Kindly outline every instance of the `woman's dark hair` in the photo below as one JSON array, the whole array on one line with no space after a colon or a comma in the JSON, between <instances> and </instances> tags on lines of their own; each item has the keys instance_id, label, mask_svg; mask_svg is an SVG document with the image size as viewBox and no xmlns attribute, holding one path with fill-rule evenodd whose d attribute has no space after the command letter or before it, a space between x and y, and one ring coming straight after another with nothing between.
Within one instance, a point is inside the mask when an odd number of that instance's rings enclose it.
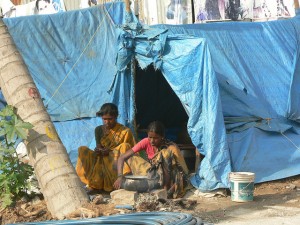
<instances>
[{"instance_id":1,"label":"woman's dark hair","mask_svg":"<svg viewBox=\"0 0 300 225\"><path fill-rule=\"evenodd\" d=\"M153 121L155 122L151 122L148 126L147 132L153 132L163 137L165 136L165 128L162 122L158 121Z\"/></svg>"},{"instance_id":2,"label":"woman's dark hair","mask_svg":"<svg viewBox=\"0 0 300 225\"><path fill-rule=\"evenodd\" d=\"M118 117L118 109L116 105L112 103L106 103L102 105L100 109L96 114L96 116L98 116L102 117L104 115L108 115L106 114L113 116Z\"/></svg>"}]
</instances>

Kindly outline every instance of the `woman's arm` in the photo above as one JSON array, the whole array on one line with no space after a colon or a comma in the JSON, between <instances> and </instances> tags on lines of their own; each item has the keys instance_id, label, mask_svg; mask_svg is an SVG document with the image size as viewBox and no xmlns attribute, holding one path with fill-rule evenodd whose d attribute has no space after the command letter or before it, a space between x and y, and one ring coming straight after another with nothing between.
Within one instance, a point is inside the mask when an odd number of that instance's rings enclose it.
<instances>
[{"instance_id":1,"label":"woman's arm","mask_svg":"<svg viewBox=\"0 0 300 225\"><path fill-rule=\"evenodd\" d=\"M101 136L102 138L103 134L102 126L97 126L95 129L94 133L95 135L96 146L100 144Z\"/></svg>"},{"instance_id":2,"label":"woman's arm","mask_svg":"<svg viewBox=\"0 0 300 225\"><path fill-rule=\"evenodd\" d=\"M123 177L123 170L124 162L128 159L133 155L134 155L134 151L131 149L127 151L124 154L120 155L120 156L117 163L117 171L118 177L113 186L114 186L115 189L120 189Z\"/></svg>"},{"instance_id":3,"label":"woman's arm","mask_svg":"<svg viewBox=\"0 0 300 225\"><path fill-rule=\"evenodd\" d=\"M114 186L115 189L119 189L121 186L122 181L123 177L123 170L124 162L131 157L136 153L146 148L147 144L150 141L146 138L145 138L139 142L131 149L127 151L123 154L121 155L120 156L117 162L117 167L118 177L113 186Z\"/></svg>"},{"instance_id":4,"label":"woman's arm","mask_svg":"<svg viewBox=\"0 0 300 225\"><path fill-rule=\"evenodd\" d=\"M97 126L95 129L95 133L96 147L94 150L97 155L108 156L110 152L110 149L106 148L106 147L101 145L101 138L102 138L104 133L102 124L101 126Z\"/></svg>"}]
</instances>

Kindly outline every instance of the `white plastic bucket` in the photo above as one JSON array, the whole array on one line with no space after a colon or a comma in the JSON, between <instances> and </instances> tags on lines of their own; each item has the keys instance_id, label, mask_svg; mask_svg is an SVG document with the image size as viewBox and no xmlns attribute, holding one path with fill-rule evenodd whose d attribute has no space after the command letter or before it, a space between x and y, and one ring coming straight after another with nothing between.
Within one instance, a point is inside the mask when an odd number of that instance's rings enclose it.
<instances>
[{"instance_id":1,"label":"white plastic bucket","mask_svg":"<svg viewBox=\"0 0 300 225\"><path fill-rule=\"evenodd\" d=\"M244 202L253 201L254 183L255 177L255 173L249 172L230 172L229 175L230 186L231 194L231 200L233 201L240 202Z\"/></svg>"}]
</instances>

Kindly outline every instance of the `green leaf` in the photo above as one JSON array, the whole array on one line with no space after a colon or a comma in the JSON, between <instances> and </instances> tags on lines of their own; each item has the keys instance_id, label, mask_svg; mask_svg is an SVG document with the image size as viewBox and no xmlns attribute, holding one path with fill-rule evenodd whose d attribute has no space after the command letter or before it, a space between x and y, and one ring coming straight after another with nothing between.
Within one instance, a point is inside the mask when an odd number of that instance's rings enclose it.
<instances>
[{"instance_id":1,"label":"green leaf","mask_svg":"<svg viewBox=\"0 0 300 225\"><path fill-rule=\"evenodd\" d=\"M33 169L28 165L26 165L19 161L18 157L16 153L15 144L17 138L21 138L26 139L28 130L33 127L30 123L24 122L14 113L14 109L12 106L8 106L0 111L0 139L0 160L0 197L2 204L6 206L11 205L15 201L19 199L23 196L27 186L28 186L28 179L33 173Z\"/></svg>"},{"instance_id":2,"label":"green leaf","mask_svg":"<svg viewBox=\"0 0 300 225\"><path fill-rule=\"evenodd\" d=\"M20 127L15 127L15 132L17 136L23 139L27 139L27 134L28 134L27 130Z\"/></svg>"},{"instance_id":3,"label":"green leaf","mask_svg":"<svg viewBox=\"0 0 300 225\"><path fill-rule=\"evenodd\" d=\"M7 132L5 129L0 129L0 137L5 135Z\"/></svg>"},{"instance_id":4,"label":"green leaf","mask_svg":"<svg viewBox=\"0 0 300 225\"><path fill-rule=\"evenodd\" d=\"M16 122L16 127L18 127L23 128L28 130L33 128L33 125L32 124L28 122L24 122L20 120L18 120L17 124Z\"/></svg>"},{"instance_id":5,"label":"green leaf","mask_svg":"<svg viewBox=\"0 0 300 225\"><path fill-rule=\"evenodd\" d=\"M17 120L15 126L17 135L23 139L26 139L27 138L27 134L28 130L32 128L33 126L33 125L27 122L24 122L20 120Z\"/></svg>"},{"instance_id":6,"label":"green leaf","mask_svg":"<svg viewBox=\"0 0 300 225\"><path fill-rule=\"evenodd\" d=\"M14 127L7 127L7 140L9 143L13 142L16 136L15 130Z\"/></svg>"},{"instance_id":7,"label":"green leaf","mask_svg":"<svg viewBox=\"0 0 300 225\"><path fill-rule=\"evenodd\" d=\"M6 148L6 152L10 155L14 154L16 151L15 149L11 148L7 149Z\"/></svg>"},{"instance_id":8,"label":"green leaf","mask_svg":"<svg viewBox=\"0 0 300 225\"><path fill-rule=\"evenodd\" d=\"M9 116L13 116L14 114L13 107L9 105L8 105L0 111L0 116L5 117Z\"/></svg>"},{"instance_id":9,"label":"green leaf","mask_svg":"<svg viewBox=\"0 0 300 225\"><path fill-rule=\"evenodd\" d=\"M12 195L9 193L3 193L5 194L1 194L1 196L2 206L5 207L9 206L13 203L12 199Z\"/></svg>"}]
</instances>

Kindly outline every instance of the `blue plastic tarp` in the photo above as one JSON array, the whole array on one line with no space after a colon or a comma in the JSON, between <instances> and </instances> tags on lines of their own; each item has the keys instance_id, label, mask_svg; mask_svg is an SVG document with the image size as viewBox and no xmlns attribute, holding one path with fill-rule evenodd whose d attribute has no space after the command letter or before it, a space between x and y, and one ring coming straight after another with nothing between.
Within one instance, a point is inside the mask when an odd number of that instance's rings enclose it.
<instances>
[{"instance_id":1,"label":"blue plastic tarp","mask_svg":"<svg viewBox=\"0 0 300 225\"><path fill-rule=\"evenodd\" d=\"M3 20L9 29L9 32L12 36L17 47L21 53L24 60L38 88L50 115L53 121L64 121L87 117L93 117L103 103L111 101L112 97L108 92L114 80L114 75L117 71L114 60L118 50L116 47L119 30L115 28L125 22L125 14L123 4L117 1L116 3L108 4L81 10L65 12L56 14L11 18Z\"/></svg>"},{"instance_id":2,"label":"blue plastic tarp","mask_svg":"<svg viewBox=\"0 0 300 225\"><path fill-rule=\"evenodd\" d=\"M188 125L188 130L192 140L195 145L205 157L200 165L206 170L198 170L197 179L201 184L200 186L192 180L193 185L197 186L202 190L212 190L218 188L227 187L228 183L227 175L231 170L231 162L226 138L226 134L221 105L218 83L212 66L210 52L206 43L205 39L182 36L166 36L165 31L161 30L157 38L148 39L153 36L150 31L142 35L138 35L135 39L135 46L136 58L143 69L152 63L156 68L160 70L184 106L189 116ZM197 60L193 59L197 56Z\"/></svg>"},{"instance_id":3,"label":"blue plastic tarp","mask_svg":"<svg viewBox=\"0 0 300 225\"><path fill-rule=\"evenodd\" d=\"M169 34L181 34L204 38L211 53L213 67L219 84L222 108L226 126L228 142L233 171L244 171L255 172L256 176L255 182L260 182L278 179L299 174L300 151L299 146L299 71L300 67L299 62L300 18L296 17L286 20L253 23L249 22L239 23L235 22L208 24L199 24L180 26L171 26L163 25L155 26L161 29L168 29ZM193 179L193 184L202 187L197 174ZM202 164L198 172L207 170Z\"/></svg>"},{"instance_id":4,"label":"blue plastic tarp","mask_svg":"<svg viewBox=\"0 0 300 225\"><path fill-rule=\"evenodd\" d=\"M299 42L300 22L298 17L286 20L256 23L237 22L176 26L158 25L142 31L139 26L119 26L125 22L124 6L120 1L102 6L81 10L44 16L37 16L9 19L4 20L28 68L40 91L52 119L64 144L69 152L72 162L76 163L77 147L81 145L94 146L94 127L100 123L99 118L95 118L95 113L104 102L113 102L118 105L120 112L119 122L128 125L133 125L135 110L132 59L136 58L140 67L145 68L151 64L162 73L182 103L189 116L188 131L193 142L200 152L205 156L191 181L193 185L202 191L206 191L228 186L228 174L232 171L241 171L256 172L256 182L278 179L298 174L300 153L299 148Z\"/></svg>"},{"instance_id":5,"label":"blue plastic tarp","mask_svg":"<svg viewBox=\"0 0 300 225\"><path fill-rule=\"evenodd\" d=\"M132 93L131 89L132 83L131 75L124 74L123 76L116 78L117 69L115 63L118 50L117 45L120 31L119 27L125 23L126 18L123 2L116 2L85 9L47 15L40 15L3 19L38 88L57 131L70 156L72 163L76 164L78 147L83 145L88 146L92 149L95 147L94 128L103 122L95 116L101 105L107 102L114 102L118 104L120 114L118 122L131 126L134 109L131 97ZM111 91L112 86L118 87Z\"/></svg>"}]
</instances>

